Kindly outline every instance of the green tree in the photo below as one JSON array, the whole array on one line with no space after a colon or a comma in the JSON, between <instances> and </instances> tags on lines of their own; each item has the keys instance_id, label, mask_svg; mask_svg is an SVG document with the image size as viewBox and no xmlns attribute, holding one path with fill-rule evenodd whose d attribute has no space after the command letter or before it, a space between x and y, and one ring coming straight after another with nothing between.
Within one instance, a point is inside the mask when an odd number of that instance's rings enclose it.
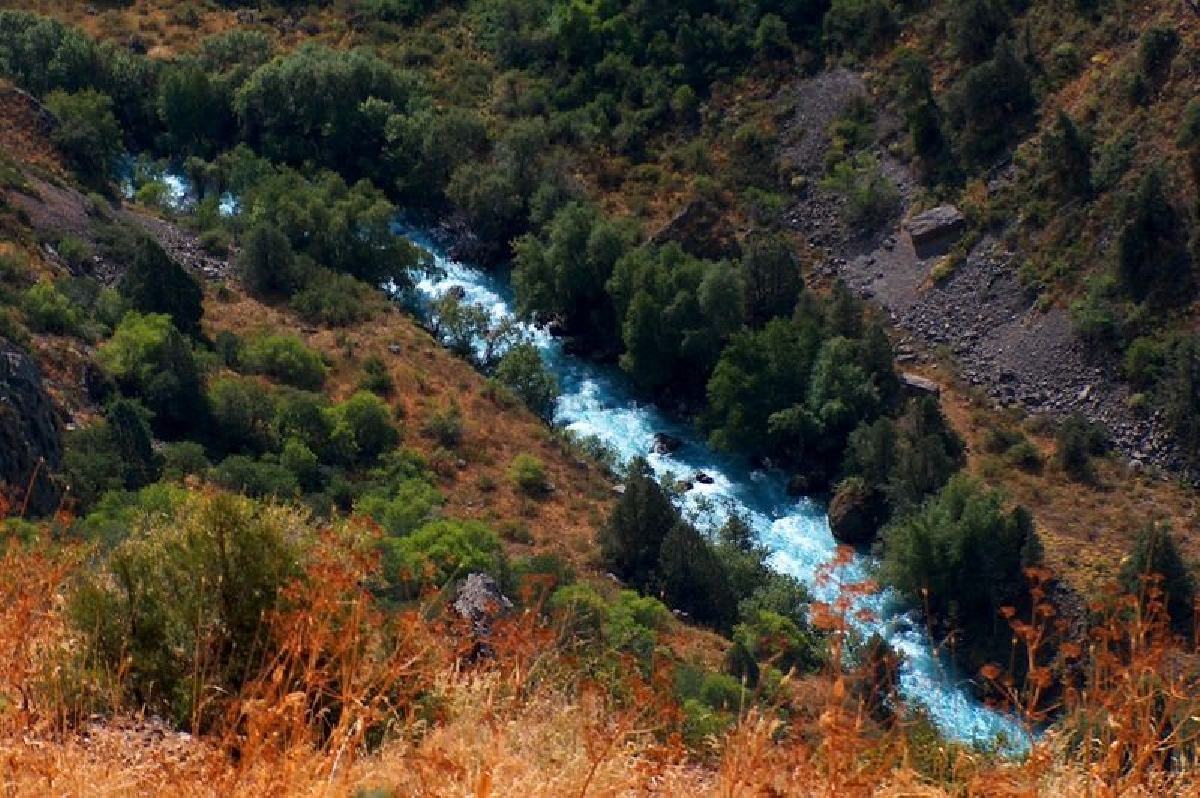
<instances>
[{"instance_id":1,"label":"green tree","mask_svg":"<svg viewBox=\"0 0 1200 798\"><path fill-rule=\"evenodd\" d=\"M1183 558L1169 524L1165 523L1149 523L1139 532L1132 551L1122 564L1120 572L1120 585L1127 594L1149 600L1151 589L1162 590L1161 600L1172 627L1178 633L1190 637L1194 631L1196 617L1195 596L1195 579Z\"/></svg>"},{"instance_id":2,"label":"green tree","mask_svg":"<svg viewBox=\"0 0 1200 798\"><path fill-rule=\"evenodd\" d=\"M629 465L624 491L614 506L609 517L598 533L602 559L606 568L633 585L644 587L652 583L652 576L657 568L662 543L667 533L678 520L678 513L654 477L647 462L641 458L635 458Z\"/></svg>"},{"instance_id":3,"label":"green tree","mask_svg":"<svg viewBox=\"0 0 1200 798\"><path fill-rule=\"evenodd\" d=\"M168 438L178 437L203 425L207 415L199 373L190 346L165 314L142 315L132 311L123 319L111 339L100 347L97 358L106 371L114 378L124 394L139 399L153 414L152 426L158 434Z\"/></svg>"},{"instance_id":4,"label":"green tree","mask_svg":"<svg viewBox=\"0 0 1200 798\"><path fill-rule=\"evenodd\" d=\"M1149 300L1158 305L1175 305L1191 297L1193 285L1190 260L1183 232L1184 228L1179 213L1167 195L1162 168L1156 166L1146 172L1126 209L1126 221L1119 238L1119 272L1123 283L1130 295L1138 302Z\"/></svg>"},{"instance_id":5,"label":"green tree","mask_svg":"<svg viewBox=\"0 0 1200 798\"><path fill-rule=\"evenodd\" d=\"M780 233L757 233L751 235L745 243L740 261L744 308L743 314L747 324L753 328L760 328L773 318L791 316L804 285L801 268L789 241Z\"/></svg>"},{"instance_id":6,"label":"green tree","mask_svg":"<svg viewBox=\"0 0 1200 798\"><path fill-rule=\"evenodd\" d=\"M560 391L557 378L547 369L540 353L536 347L528 343L523 343L509 350L500 361L495 372L495 378L509 389L532 411L547 421L553 416Z\"/></svg>"},{"instance_id":7,"label":"green tree","mask_svg":"<svg viewBox=\"0 0 1200 798\"><path fill-rule=\"evenodd\" d=\"M327 369L319 353L309 348L298 337L282 334L265 334L246 344L242 357L245 369L252 373L264 374L294 387L306 390L319 390L325 382Z\"/></svg>"},{"instance_id":8,"label":"green tree","mask_svg":"<svg viewBox=\"0 0 1200 798\"><path fill-rule=\"evenodd\" d=\"M253 225L245 235L236 263L241 278L252 293L261 297L288 296L298 287L300 282L296 267L295 256L287 236L277 227L269 222L260 222Z\"/></svg>"},{"instance_id":9,"label":"green tree","mask_svg":"<svg viewBox=\"0 0 1200 798\"><path fill-rule=\"evenodd\" d=\"M365 463L371 463L400 443L400 434L391 421L388 405L376 395L366 391L358 391L350 398L336 407L333 414L336 420L333 434L336 435L339 427L344 428L353 442L359 461Z\"/></svg>"},{"instance_id":10,"label":"green tree","mask_svg":"<svg viewBox=\"0 0 1200 798\"><path fill-rule=\"evenodd\" d=\"M188 335L199 335L202 313L203 292L196 280L152 238L146 235L138 235L133 245L127 268L118 285L118 290L134 310L148 314L167 314L178 329Z\"/></svg>"},{"instance_id":11,"label":"green tree","mask_svg":"<svg viewBox=\"0 0 1200 798\"><path fill-rule=\"evenodd\" d=\"M115 160L123 150L123 133L113 113L113 102L111 98L92 89L87 89L74 93L59 91L52 92L45 99L46 106L55 115L56 123L50 134L51 140L83 181L94 186L101 186L110 178Z\"/></svg>"},{"instance_id":12,"label":"green tree","mask_svg":"<svg viewBox=\"0 0 1200 798\"><path fill-rule=\"evenodd\" d=\"M1087 199L1092 193L1091 170L1091 148L1069 115L1060 108L1054 127L1043 136L1042 149L1042 169L1056 197L1066 200L1077 198Z\"/></svg>"},{"instance_id":13,"label":"green tree","mask_svg":"<svg viewBox=\"0 0 1200 798\"><path fill-rule=\"evenodd\" d=\"M1002 496L965 475L957 475L917 512L901 518L883 531L883 556L879 573L883 582L894 589L912 607L925 612L930 623L940 633L960 629L964 640L957 652L964 661L978 664L979 653L1009 642L1011 632L999 613L1002 607L1016 606L1024 596L1024 568L1036 564L1037 540L1030 515L1021 507L1006 511Z\"/></svg>"}]
</instances>

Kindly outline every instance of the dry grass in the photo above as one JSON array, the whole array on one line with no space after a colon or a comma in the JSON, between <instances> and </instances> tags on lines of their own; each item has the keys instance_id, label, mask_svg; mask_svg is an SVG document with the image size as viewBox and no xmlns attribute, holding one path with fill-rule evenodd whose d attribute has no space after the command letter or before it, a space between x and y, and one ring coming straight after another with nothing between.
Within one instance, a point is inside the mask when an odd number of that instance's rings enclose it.
<instances>
[{"instance_id":1,"label":"dry grass","mask_svg":"<svg viewBox=\"0 0 1200 798\"><path fill-rule=\"evenodd\" d=\"M161 794L265 796L438 795L719 795L723 796L1190 795L1197 751L1195 662L1166 632L1160 594L1150 581L1141 600L1123 598L1097 610L1106 619L1073 648L1058 647L1080 665L1057 676L1060 689L1046 692L1045 631L1057 628L1052 615L1040 611L1013 629L1029 646L1034 678L1011 693L1015 703L1035 716L1048 702L1062 707L1065 720L1022 761L1004 762L971 751L922 743L905 722L886 730L868 718L864 701L854 695L852 675L836 667L797 686L810 704L786 724L770 709L751 709L704 754L685 749L675 731L680 716L665 671L644 683L633 670L618 690L580 680L551 629L534 612L519 614L495 628L496 659L467 666L460 657L471 641L461 626L417 613L384 613L364 587L377 564L359 553L375 531L361 524L325 532L306 563L306 576L288 589L286 610L264 619L274 652L240 694L225 699L225 721L204 738L181 734L137 715L65 724L71 708L45 675L70 654L59 614L64 584L81 561L74 549L9 547L0 559L0 695L0 774L7 794L16 796ZM843 642L850 595L844 601L816 608L817 620L830 629L834 658Z\"/></svg>"}]
</instances>

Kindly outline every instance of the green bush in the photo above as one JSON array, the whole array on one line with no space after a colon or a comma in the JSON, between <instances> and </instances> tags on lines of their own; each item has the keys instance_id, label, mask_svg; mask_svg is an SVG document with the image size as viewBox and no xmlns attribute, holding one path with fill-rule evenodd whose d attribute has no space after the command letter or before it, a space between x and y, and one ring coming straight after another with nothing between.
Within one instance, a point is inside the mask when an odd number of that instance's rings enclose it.
<instances>
[{"instance_id":1,"label":"green bush","mask_svg":"<svg viewBox=\"0 0 1200 798\"><path fill-rule=\"evenodd\" d=\"M242 493L253 498L273 497L280 499L296 498L299 494L299 484L295 474L277 462L266 460L256 460L243 455L233 455L223 460L211 470L211 478L217 484L230 490Z\"/></svg>"},{"instance_id":2,"label":"green bush","mask_svg":"<svg viewBox=\"0 0 1200 798\"><path fill-rule=\"evenodd\" d=\"M1139 532L1130 556L1123 561L1120 572L1121 587L1128 594L1147 600L1154 588L1162 591L1161 600L1174 630L1178 633L1191 637L1195 627L1195 581L1191 570L1185 562L1169 524L1149 523Z\"/></svg>"},{"instance_id":3,"label":"green bush","mask_svg":"<svg viewBox=\"0 0 1200 798\"><path fill-rule=\"evenodd\" d=\"M510 390L532 411L544 419L550 419L554 412L559 394L558 380L546 367L538 350L531 344L526 343L514 347L505 354L496 368L495 379Z\"/></svg>"},{"instance_id":4,"label":"green bush","mask_svg":"<svg viewBox=\"0 0 1200 798\"><path fill-rule=\"evenodd\" d=\"M290 241L279 228L267 222L258 222L244 236L242 249L238 255L236 265L239 275L251 293L256 296L267 297L279 295L288 296L299 286L300 279Z\"/></svg>"},{"instance_id":5,"label":"green bush","mask_svg":"<svg viewBox=\"0 0 1200 798\"><path fill-rule=\"evenodd\" d=\"M112 376L125 394L139 399L153 414L152 426L158 434L169 438L178 437L204 424L207 412L198 369L191 347L165 314L142 315L131 311L121 322L111 339L99 348L97 358L102 367Z\"/></svg>"},{"instance_id":6,"label":"green bush","mask_svg":"<svg viewBox=\"0 0 1200 798\"><path fill-rule=\"evenodd\" d=\"M461 444L463 432L463 423L460 409L453 399L448 406L431 413L423 427L423 433L434 440L443 447L454 448Z\"/></svg>"},{"instance_id":7,"label":"green bush","mask_svg":"<svg viewBox=\"0 0 1200 798\"><path fill-rule=\"evenodd\" d=\"M1055 437L1055 464L1073 479L1089 483L1095 476L1091 466L1091 457L1103 454L1107 447L1107 437L1102 427L1090 421L1081 414L1076 412L1068 416L1060 425Z\"/></svg>"},{"instance_id":8,"label":"green bush","mask_svg":"<svg viewBox=\"0 0 1200 798\"><path fill-rule=\"evenodd\" d=\"M1040 562L1041 550L1030 514L1022 507L1007 511L1003 497L964 475L957 475L919 510L891 524L883 532L883 555L879 573L882 582L893 588L908 605L923 612L935 633L954 628L962 632L962 641L954 654L974 667L1001 647L1007 652L1011 634L999 615L1002 606L1017 606L1027 596L1024 569Z\"/></svg>"},{"instance_id":9,"label":"green bush","mask_svg":"<svg viewBox=\"0 0 1200 798\"><path fill-rule=\"evenodd\" d=\"M178 726L203 729L223 711L219 696L236 694L243 680L253 675L268 650L262 620L276 605L279 591L294 575L299 552L307 535L302 519L289 509L262 506L234 496L188 493L168 515L146 515L145 523L133 525L131 536L103 560L100 570L84 573L69 599L69 616L85 648L83 659L114 676L120 673L132 707L163 714Z\"/></svg>"},{"instance_id":10,"label":"green bush","mask_svg":"<svg viewBox=\"0 0 1200 798\"><path fill-rule=\"evenodd\" d=\"M344 430L353 443L357 462L370 464L400 443L400 433L392 423L389 409L385 402L375 395L364 391L359 391L349 399L334 408L331 415L334 420L333 436Z\"/></svg>"},{"instance_id":11,"label":"green bush","mask_svg":"<svg viewBox=\"0 0 1200 798\"><path fill-rule=\"evenodd\" d=\"M118 285L119 293L127 299L134 310L143 313L168 313L177 329L186 334L197 336L200 332L203 292L196 280L152 238L144 234L135 233L132 240L120 244L121 250L112 254L128 266Z\"/></svg>"},{"instance_id":12,"label":"green bush","mask_svg":"<svg viewBox=\"0 0 1200 798\"><path fill-rule=\"evenodd\" d=\"M296 292L289 305L301 318L311 323L335 327L351 326L370 320L383 311L386 306L383 298L377 289L351 276L317 268L306 276L306 285Z\"/></svg>"},{"instance_id":13,"label":"green bush","mask_svg":"<svg viewBox=\"0 0 1200 798\"><path fill-rule=\"evenodd\" d=\"M372 355L363 362L363 372L358 382L358 387L362 390L386 397L393 392L395 385L394 381L384 361L377 356Z\"/></svg>"},{"instance_id":14,"label":"green bush","mask_svg":"<svg viewBox=\"0 0 1200 798\"><path fill-rule=\"evenodd\" d=\"M101 186L109 178L116 159L123 150L123 133L114 115L112 98L90 88L74 93L55 91L46 96L45 104L58 120L51 132L51 140L63 154L67 162L79 175L83 181L94 186Z\"/></svg>"},{"instance_id":15,"label":"green bush","mask_svg":"<svg viewBox=\"0 0 1200 798\"><path fill-rule=\"evenodd\" d=\"M500 542L493 532L480 522L442 519L426 523L407 536L389 539L384 542L385 558L385 571L403 597L416 598L424 588L443 588L453 579L478 571L500 577L503 564L503 552Z\"/></svg>"},{"instance_id":16,"label":"green bush","mask_svg":"<svg viewBox=\"0 0 1200 798\"><path fill-rule=\"evenodd\" d=\"M162 479L167 480L180 480L191 475L202 476L208 471L210 463L202 445L193 441L181 441L165 445L162 450Z\"/></svg>"},{"instance_id":17,"label":"green bush","mask_svg":"<svg viewBox=\"0 0 1200 798\"><path fill-rule=\"evenodd\" d=\"M22 300L22 309L28 324L34 331L65 335L78 335L82 327L83 319L79 308L49 282L40 282L27 289Z\"/></svg>"},{"instance_id":18,"label":"green bush","mask_svg":"<svg viewBox=\"0 0 1200 798\"><path fill-rule=\"evenodd\" d=\"M243 364L248 371L266 375L291 386L306 390L318 390L324 385L327 369L319 354L305 345L301 340L293 336L282 334L266 334L247 342L242 356Z\"/></svg>"},{"instance_id":19,"label":"green bush","mask_svg":"<svg viewBox=\"0 0 1200 798\"><path fill-rule=\"evenodd\" d=\"M550 485L545 465L539 458L529 454L521 453L514 458L508 470L509 478L520 491L527 495L537 497L545 495L550 489Z\"/></svg>"},{"instance_id":20,"label":"green bush","mask_svg":"<svg viewBox=\"0 0 1200 798\"><path fill-rule=\"evenodd\" d=\"M272 449L277 445L274 427L275 409L273 397L259 382L251 378L229 376L216 379L208 387L207 396L212 422L210 433L213 442L224 452L258 455Z\"/></svg>"}]
</instances>

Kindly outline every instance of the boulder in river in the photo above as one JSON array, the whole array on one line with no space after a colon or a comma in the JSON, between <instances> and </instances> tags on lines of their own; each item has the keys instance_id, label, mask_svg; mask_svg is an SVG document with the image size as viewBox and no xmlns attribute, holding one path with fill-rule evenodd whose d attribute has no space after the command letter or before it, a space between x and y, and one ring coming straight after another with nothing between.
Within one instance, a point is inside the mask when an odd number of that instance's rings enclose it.
<instances>
[{"instance_id":1,"label":"boulder in river","mask_svg":"<svg viewBox=\"0 0 1200 798\"><path fill-rule=\"evenodd\" d=\"M662 455L672 454L682 447L683 441L679 438L661 431L655 433L651 449L652 453Z\"/></svg>"},{"instance_id":2,"label":"boulder in river","mask_svg":"<svg viewBox=\"0 0 1200 798\"><path fill-rule=\"evenodd\" d=\"M44 388L40 372L29 356L12 344L0 338L0 459L0 483L16 494L17 499L24 502L29 513L41 516L54 512L61 497L61 490L50 477L61 469L63 446L56 410Z\"/></svg>"},{"instance_id":3,"label":"boulder in river","mask_svg":"<svg viewBox=\"0 0 1200 798\"><path fill-rule=\"evenodd\" d=\"M830 504L828 513L831 530L838 543L856 546L865 546L873 542L878 531L886 517L886 507L879 493L867 487L861 479L853 478L843 481L838 487Z\"/></svg>"},{"instance_id":4,"label":"boulder in river","mask_svg":"<svg viewBox=\"0 0 1200 798\"><path fill-rule=\"evenodd\" d=\"M924 259L940 255L954 243L966 228L966 219L962 212L953 205L942 205L917 215L904 224L918 257Z\"/></svg>"},{"instance_id":5,"label":"boulder in river","mask_svg":"<svg viewBox=\"0 0 1200 798\"><path fill-rule=\"evenodd\" d=\"M713 477L705 472L699 471L694 476L694 481L699 484L708 485L714 484L715 481Z\"/></svg>"}]
</instances>

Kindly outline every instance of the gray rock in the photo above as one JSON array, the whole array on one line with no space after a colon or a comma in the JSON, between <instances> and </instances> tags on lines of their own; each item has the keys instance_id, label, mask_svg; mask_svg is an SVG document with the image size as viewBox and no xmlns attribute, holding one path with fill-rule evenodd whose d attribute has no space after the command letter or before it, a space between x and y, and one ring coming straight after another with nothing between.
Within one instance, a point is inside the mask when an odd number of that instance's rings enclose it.
<instances>
[{"instance_id":1,"label":"gray rock","mask_svg":"<svg viewBox=\"0 0 1200 798\"><path fill-rule=\"evenodd\" d=\"M966 220L962 212L952 205L942 205L919 214L906 222L905 227L918 257L923 259L939 255L959 238L966 227Z\"/></svg>"},{"instance_id":2,"label":"gray rock","mask_svg":"<svg viewBox=\"0 0 1200 798\"><path fill-rule=\"evenodd\" d=\"M651 449L652 453L664 455L673 453L683 446L683 440L664 432L656 432L653 441Z\"/></svg>"},{"instance_id":3,"label":"gray rock","mask_svg":"<svg viewBox=\"0 0 1200 798\"><path fill-rule=\"evenodd\" d=\"M927 395L936 397L940 395L940 386L935 382L931 380L909 372L901 372L899 376L902 386L906 393L913 396Z\"/></svg>"},{"instance_id":4,"label":"gray rock","mask_svg":"<svg viewBox=\"0 0 1200 798\"><path fill-rule=\"evenodd\" d=\"M62 493L61 488L51 480L51 476L59 471L62 463L63 447L59 421L55 407L45 390L39 370L32 360L20 349L6 340L0 339L0 481L22 501L30 514L41 515L52 513L58 506Z\"/></svg>"},{"instance_id":5,"label":"gray rock","mask_svg":"<svg viewBox=\"0 0 1200 798\"><path fill-rule=\"evenodd\" d=\"M459 585L453 605L455 611L463 618L470 621L477 632L486 632L494 618L513 608L512 602L505 596L496 582L491 576L480 573L471 573Z\"/></svg>"}]
</instances>

